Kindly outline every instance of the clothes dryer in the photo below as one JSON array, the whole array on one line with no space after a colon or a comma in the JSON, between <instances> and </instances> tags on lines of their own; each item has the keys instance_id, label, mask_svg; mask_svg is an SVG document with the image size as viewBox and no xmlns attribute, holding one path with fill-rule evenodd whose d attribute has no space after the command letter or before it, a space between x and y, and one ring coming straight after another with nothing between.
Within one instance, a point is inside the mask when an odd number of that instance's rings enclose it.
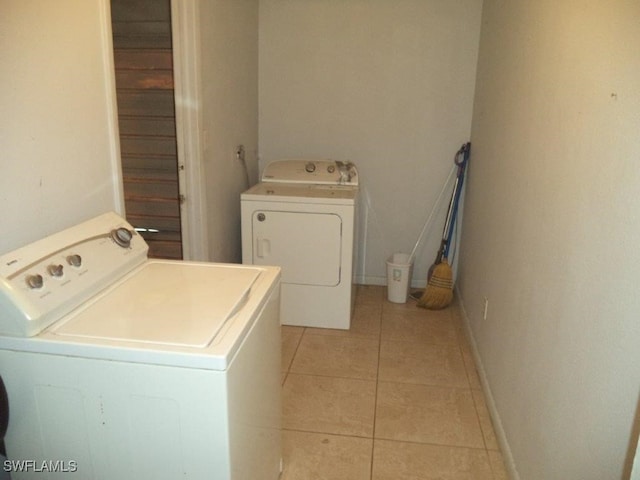
<instances>
[{"instance_id":1,"label":"clothes dryer","mask_svg":"<svg viewBox=\"0 0 640 480\"><path fill-rule=\"evenodd\" d=\"M288 325L340 329L349 329L355 297L354 285L354 265L356 254L356 217L359 179L356 166L349 162L326 160L290 159L271 162L264 170L261 182L241 195L243 264L274 265L282 268L281 289L281 324Z\"/></svg>"}]
</instances>

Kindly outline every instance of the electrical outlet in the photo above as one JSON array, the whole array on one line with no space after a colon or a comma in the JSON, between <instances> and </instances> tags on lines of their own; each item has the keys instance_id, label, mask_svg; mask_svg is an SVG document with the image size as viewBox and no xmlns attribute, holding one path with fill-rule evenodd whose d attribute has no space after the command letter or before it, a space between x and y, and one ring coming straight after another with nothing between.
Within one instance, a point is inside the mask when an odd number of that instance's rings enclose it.
<instances>
[{"instance_id":1,"label":"electrical outlet","mask_svg":"<svg viewBox=\"0 0 640 480\"><path fill-rule=\"evenodd\" d=\"M486 320L488 311L489 301L488 297L484 297L484 303L483 316L483 320Z\"/></svg>"},{"instance_id":2,"label":"electrical outlet","mask_svg":"<svg viewBox=\"0 0 640 480\"><path fill-rule=\"evenodd\" d=\"M242 162L246 161L245 160L245 150L244 145L240 144L242 145L238 145L236 149L236 158Z\"/></svg>"}]
</instances>

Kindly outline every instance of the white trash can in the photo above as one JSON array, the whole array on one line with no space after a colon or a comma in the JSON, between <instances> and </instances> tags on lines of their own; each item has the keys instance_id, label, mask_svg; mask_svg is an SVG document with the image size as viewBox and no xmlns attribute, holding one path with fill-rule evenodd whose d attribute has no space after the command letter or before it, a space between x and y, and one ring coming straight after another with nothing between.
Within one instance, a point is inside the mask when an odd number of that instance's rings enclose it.
<instances>
[{"instance_id":1,"label":"white trash can","mask_svg":"<svg viewBox=\"0 0 640 480\"><path fill-rule=\"evenodd\" d=\"M412 273L412 263L409 263L410 255L403 253L396 253L387 259L387 275L388 301L395 303L406 303L408 297L409 289Z\"/></svg>"}]
</instances>

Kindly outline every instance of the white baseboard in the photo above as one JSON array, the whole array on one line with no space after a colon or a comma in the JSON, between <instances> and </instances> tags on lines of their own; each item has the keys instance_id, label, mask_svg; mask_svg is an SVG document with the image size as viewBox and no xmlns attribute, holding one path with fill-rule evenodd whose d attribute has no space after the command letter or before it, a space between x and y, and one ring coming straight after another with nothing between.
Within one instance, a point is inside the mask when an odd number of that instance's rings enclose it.
<instances>
[{"instance_id":1,"label":"white baseboard","mask_svg":"<svg viewBox=\"0 0 640 480\"><path fill-rule=\"evenodd\" d=\"M386 276L376 276L360 275L355 276L355 284L369 285L386 286L387 284L387 280ZM411 284L411 288L425 288L427 282L426 278L424 279L417 279L412 280Z\"/></svg>"},{"instance_id":2,"label":"white baseboard","mask_svg":"<svg viewBox=\"0 0 640 480\"><path fill-rule=\"evenodd\" d=\"M477 346L471 330L468 316L464 307L464 300L459 290L455 288L461 311L463 323L466 335L470 345L486 402L492 421L497 440L500 447L505 467L511 480L521 480L516 468L512 453L493 397Z\"/></svg>"},{"instance_id":3,"label":"white baseboard","mask_svg":"<svg viewBox=\"0 0 640 480\"><path fill-rule=\"evenodd\" d=\"M355 275L355 283L363 285L371 285L386 286L386 276L377 276L359 275Z\"/></svg>"}]
</instances>

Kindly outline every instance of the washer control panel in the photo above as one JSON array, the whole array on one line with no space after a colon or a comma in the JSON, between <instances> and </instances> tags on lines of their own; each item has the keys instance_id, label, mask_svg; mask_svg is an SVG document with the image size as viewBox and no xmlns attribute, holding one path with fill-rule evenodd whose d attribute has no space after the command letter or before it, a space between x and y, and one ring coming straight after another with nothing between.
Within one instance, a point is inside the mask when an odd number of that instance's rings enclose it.
<instances>
[{"instance_id":1,"label":"washer control panel","mask_svg":"<svg viewBox=\"0 0 640 480\"><path fill-rule=\"evenodd\" d=\"M0 256L0 335L23 336L33 336L99 292L107 286L146 260L148 248L144 241L125 220L114 213L108 213L4 255Z\"/></svg>"},{"instance_id":2,"label":"washer control panel","mask_svg":"<svg viewBox=\"0 0 640 480\"><path fill-rule=\"evenodd\" d=\"M262 177L262 182L287 183L297 183L331 185L336 185L357 186L359 182L357 168L353 163L349 162L321 159L288 159L284 160L277 160L270 163L264 169Z\"/></svg>"}]
</instances>

